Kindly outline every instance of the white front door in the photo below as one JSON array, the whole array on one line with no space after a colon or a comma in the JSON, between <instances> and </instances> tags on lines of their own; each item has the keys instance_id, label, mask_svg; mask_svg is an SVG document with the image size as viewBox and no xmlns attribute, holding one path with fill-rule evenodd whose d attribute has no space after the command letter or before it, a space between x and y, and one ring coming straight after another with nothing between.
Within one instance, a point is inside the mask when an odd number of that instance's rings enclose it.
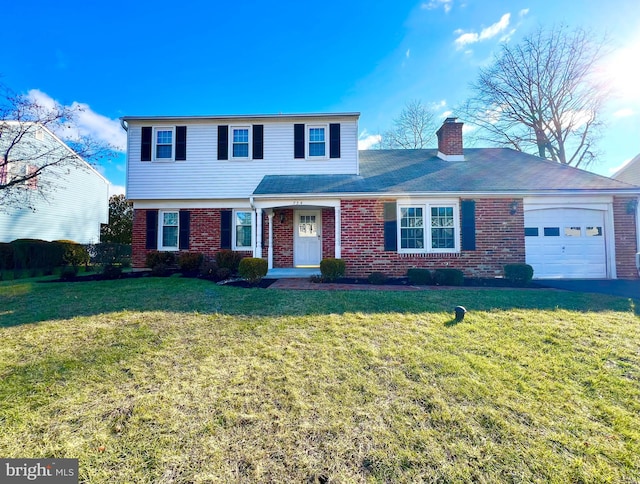
<instances>
[{"instance_id":1,"label":"white front door","mask_svg":"<svg viewBox=\"0 0 640 484\"><path fill-rule=\"evenodd\" d=\"M525 241L526 261L534 268L534 278L605 278L607 273L605 235L604 228L604 212L597 210L566 208L525 211Z\"/></svg>"},{"instance_id":2,"label":"white front door","mask_svg":"<svg viewBox=\"0 0 640 484\"><path fill-rule=\"evenodd\" d=\"M321 225L321 212L317 210L296 210L294 217L294 267L312 266L316 267L320 265L322 254Z\"/></svg>"}]
</instances>

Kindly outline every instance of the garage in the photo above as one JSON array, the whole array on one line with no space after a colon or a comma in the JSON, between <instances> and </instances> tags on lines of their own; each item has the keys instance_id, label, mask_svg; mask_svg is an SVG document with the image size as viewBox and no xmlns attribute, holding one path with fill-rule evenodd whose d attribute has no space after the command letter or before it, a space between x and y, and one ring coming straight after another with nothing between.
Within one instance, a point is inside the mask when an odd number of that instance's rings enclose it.
<instances>
[{"instance_id":1,"label":"garage","mask_svg":"<svg viewBox=\"0 0 640 484\"><path fill-rule=\"evenodd\" d=\"M548 208L542 209L526 210L524 214L525 228L525 242L526 262L534 268L534 278L607 278L607 262L605 228L605 211L581 208Z\"/></svg>"}]
</instances>

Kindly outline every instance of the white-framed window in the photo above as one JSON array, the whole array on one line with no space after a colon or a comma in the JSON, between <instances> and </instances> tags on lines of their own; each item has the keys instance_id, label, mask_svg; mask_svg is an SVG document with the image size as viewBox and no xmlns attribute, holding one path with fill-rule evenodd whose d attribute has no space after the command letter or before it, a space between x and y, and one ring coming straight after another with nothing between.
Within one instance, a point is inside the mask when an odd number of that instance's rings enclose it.
<instances>
[{"instance_id":1,"label":"white-framed window","mask_svg":"<svg viewBox=\"0 0 640 484\"><path fill-rule=\"evenodd\" d=\"M253 228L253 212L244 210L234 210L233 235L233 242L234 250L251 250L253 246L252 240Z\"/></svg>"},{"instance_id":2,"label":"white-framed window","mask_svg":"<svg viewBox=\"0 0 640 484\"><path fill-rule=\"evenodd\" d=\"M179 211L160 211L159 216L158 245L159 250L179 250Z\"/></svg>"},{"instance_id":3,"label":"white-framed window","mask_svg":"<svg viewBox=\"0 0 640 484\"><path fill-rule=\"evenodd\" d=\"M307 157L318 159L327 157L327 136L328 130L326 125L307 125Z\"/></svg>"},{"instance_id":4,"label":"white-framed window","mask_svg":"<svg viewBox=\"0 0 640 484\"><path fill-rule=\"evenodd\" d=\"M247 160L251 158L251 127L247 126L231 126L229 139L230 145L229 150L231 159L243 159Z\"/></svg>"},{"instance_id":5,"label":"white-framed window","mask_svg":"<svg viewBox=\"0 0 640 484\"><path fill-rule=\"evenodd\" d=\"M175 154L175 127L154 127L153 140L153 157L154 161L173 161Z\"/></svg>"},{"instance_id":6,"label":"white-framed window","mask_svg":"<svg viewBox=\"0 0 640 484\"><path fill-rule=\"evenodd\" d=\"M421 203L398 204L398 251L402 253L455 253L460 251L460 234L459 205L457 201L427 201Z\"/></svg>"},{"instance_id":7,"label":"white-framed window","mask_svg":"<svg viewBox=\"0 0 640 484\"><path fill-rule=\"evenodd\" d=\"M39 141L45 140L44 139L44 132L42 128L41 127L37 127L35 133L35 139Z\"/></svg>"}]
</instances>

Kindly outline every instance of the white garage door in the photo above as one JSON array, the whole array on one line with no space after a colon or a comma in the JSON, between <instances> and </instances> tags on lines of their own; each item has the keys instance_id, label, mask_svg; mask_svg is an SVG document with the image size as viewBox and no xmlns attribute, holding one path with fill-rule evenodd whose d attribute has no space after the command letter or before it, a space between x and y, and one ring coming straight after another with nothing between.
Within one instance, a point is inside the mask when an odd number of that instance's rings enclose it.
<instances>
[{"instance_id":1,"label":"white garage door","mask_svg":"<svg viewBox=\"0 0 640 484\"><path fill-rule=\"evenodd\" d=\"M607 273L604 225L604 212L597 210L563 208L525 211L525 246L527 263L534 268L534 278L605 278Z\"/></svg>"}]
</instances>

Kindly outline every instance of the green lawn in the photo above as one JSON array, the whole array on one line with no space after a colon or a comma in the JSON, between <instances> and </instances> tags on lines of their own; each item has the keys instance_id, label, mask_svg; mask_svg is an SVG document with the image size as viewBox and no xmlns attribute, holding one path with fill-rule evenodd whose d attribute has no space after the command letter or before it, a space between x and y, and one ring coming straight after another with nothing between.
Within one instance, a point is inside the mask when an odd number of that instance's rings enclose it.
<instances>
[{"instance_id":1,"label":"green lawn","mask_svg":"<svg viewBox=\"0 0 640 484\"><path fill-rule=\"evenodd\" d=\"M632 301L619 298L545 290L505 290L465 289L416 292L360 292L290 291L220 287L206 281L176 278L51 284L25 280L0 283L0 457L79 457L81 481L93 483L314 482L640 482L640 319ZM453 307L462 303L469 311L463 323L453 321Z\"/></svg>"}]
</instances>

